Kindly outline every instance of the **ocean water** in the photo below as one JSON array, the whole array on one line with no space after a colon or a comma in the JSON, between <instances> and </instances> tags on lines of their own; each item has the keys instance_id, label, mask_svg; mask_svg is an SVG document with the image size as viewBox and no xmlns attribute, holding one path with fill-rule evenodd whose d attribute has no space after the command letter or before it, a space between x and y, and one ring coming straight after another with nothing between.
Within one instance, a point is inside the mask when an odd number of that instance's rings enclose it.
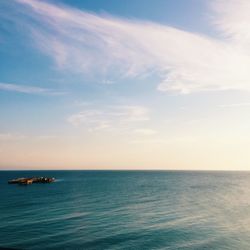
<instances>
[{"instance_id":1,"label":"ocean water","mask_svg":"<svg viewBox=\"0 0 250 250\"><path fill-rule=\"evenodd\" d=\"M27 249L250 249L250 172L195 172L151 171L0 171L0 248ZM56 183L46 184L33 184L28 186L10 185L6 184L9 179L28 176L48 176L57 178Z\"/></svg>"}]
</instances>

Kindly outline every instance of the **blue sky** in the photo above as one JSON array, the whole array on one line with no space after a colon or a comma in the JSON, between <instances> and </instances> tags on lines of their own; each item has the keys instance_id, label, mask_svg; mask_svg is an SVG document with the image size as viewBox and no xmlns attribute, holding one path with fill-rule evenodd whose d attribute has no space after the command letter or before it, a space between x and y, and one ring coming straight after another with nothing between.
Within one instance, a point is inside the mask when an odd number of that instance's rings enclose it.
<instances>
[{"instance_id":1,"label":"blue sky","mask_svg":"<svg viewBox=\"0 0 250 250\"><path fill-rule=\"evenodd\" d=\"M119 1L112 0L104 1L97 0L91 1L46 1L24 0L9 1L1 0L0 6L0 169L25 168L140 169L248 169L250 161L247 150L250 143L249 133L250 83L249 66L250 58L248 41L250 36L248 31L250 4L246 1L226 0L202 1L195 0Z\"/></svg>"}]
</instances>

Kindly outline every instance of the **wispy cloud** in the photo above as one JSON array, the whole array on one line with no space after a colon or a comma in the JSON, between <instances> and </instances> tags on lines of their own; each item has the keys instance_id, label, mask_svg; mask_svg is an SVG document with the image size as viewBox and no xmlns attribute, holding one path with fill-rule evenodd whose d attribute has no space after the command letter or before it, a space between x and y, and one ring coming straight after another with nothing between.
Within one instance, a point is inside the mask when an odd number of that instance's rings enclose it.
<instances>
[{"instance_id":1,"label":"wispy cloud","mask_svg":"<svg viewBox=\"0 0 250 250\"><path fill-rule=\"evenodd\" d=\"M90 131L103 130L109 130L118 129L126 127L130 124L134 124L138 122L144 122L149 120L149 111L147 108L140 106L119 106L110 106L104 107L97 109L85 109L79 112L68 117L67 121L76 127L81 125L87 127Z\"/></svg>"},{"instance_id":2,"label":"wispy cloud","mask_svg":"<svg viewBox=\"0 0 250 250\"><path fill-rule=\"evenodd\" d=\"M0 133L0 141L11 141L22 140L27 138L27 136L21 134L13 133Z\"/></svg>"},{"instance_id":3,"label":"wispy cloud","mask_svg":"<svg viewBox=\"0 0 250 250\"><path fill-rule=\"evenodd\" d=\"M105 79L100 82L100 83L108 85L114 84L115 82L111 80L110 80Z\"/></svg>"},{"instance_id":4,"label":"wispy cloud","mask_svg":"<svg viewBox=\"0 0 250 250\"><path fill-rule=\"evenodd\" d=\"M12 142L24 140L35 140L39 141L50 140L57 139L60 137L56 135L30 135L17 133L9 132L7 133L0 133L0 143L1 141L5 142L9 141Z\"/></svg>"},{"instance_id":5,"label":"wispy cloud","mask_svg":"<svg viewBox=\"0 0 250 250\"><path fill-rule=\"evenodd\" d=\"M7 83L1 83L0 81L0 92L1 90L6 91L10 91L22 93L29 94L36 94L53 95L60 95L65 94L64 92L60 92L49 89L37 87L31 86L20 85Z\"/></svg>"},{"instance_id":6,"label":"wispy cloud","mask_svg":"<svg viewBox=\"0 0 250 250\"><path fill-rule=\"evenodd\" d=\"M249 12L250 8L250 2L247 0L217 0L215 1L211 1L211 5L213 9L215 14L213 20L215 26L222 34L226 38L230 41L238 45L241 45L242 48L246 48L250 46L249 44L250 34L249 26L250 20Z\"/></svg>"},{"instance_id":7,"label":"wispy cloud","mask_svg":"<svg viewBox=\"0 0 250 250\"><path fill-rule=\"evenodd\" d=\"M80 73L93 72L106 76L110 74L114 77L135 77L145 75L151 71L158 72L162 79L158 86L158 91L175 91L179 93L187 93L199 91L223 90L234 89L250 91L250 54L249 50L250 34L249 30L250 18L249 14L250 8L249 0L216 0L212 2L215 28L220 30L221 40L194 33L188 32L165 25L145 21L127 20L107 15L97 15L63 5L57 5L43 1L27 0L16 0L21 5L16 8L23 11L19 13L19 18L12 18L18 22L25 20L20 17L25 13L35 24L27 23L32 38L40 49L49 56L53 58L58 67L62 69Z\"/></svg>"}]
</instances>

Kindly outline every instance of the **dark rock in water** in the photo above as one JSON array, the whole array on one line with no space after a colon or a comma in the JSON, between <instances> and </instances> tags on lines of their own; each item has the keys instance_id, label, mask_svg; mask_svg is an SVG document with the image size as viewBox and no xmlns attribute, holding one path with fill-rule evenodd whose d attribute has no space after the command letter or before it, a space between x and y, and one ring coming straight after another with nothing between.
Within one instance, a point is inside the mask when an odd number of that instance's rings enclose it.
<instances>
[{"instance_id":1,"label":"dark rock in water","mask_svg":"<svg viewBox=\"0 0 250 250\"><path fill-rule=\"evenodd\" d=\"M15 184L26 185L34 183L50 183L55 181L55 178L47 177L34 177L30 178L21 178L10 180L7 182L10 184Z\"/></svg>"}]
</instances>

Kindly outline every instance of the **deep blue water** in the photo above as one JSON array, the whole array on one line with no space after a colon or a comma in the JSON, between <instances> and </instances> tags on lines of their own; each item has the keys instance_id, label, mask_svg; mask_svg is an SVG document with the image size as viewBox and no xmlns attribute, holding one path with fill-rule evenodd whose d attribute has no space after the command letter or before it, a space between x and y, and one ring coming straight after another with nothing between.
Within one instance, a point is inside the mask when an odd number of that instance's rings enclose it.
<instances>
[{"instance_id":1,"label":"deep blue water","mask_svg":"<svg viewBox=\"0 0 250 250\"><path fill-rule=\"evenodd\" d=\"M152 171L0 171L0 248L7 247L19 249L250 249L250 172L188 172ZM33 184L28 186L8 185L7 181L15 177L47 176L54 177L59 181L49 184Z\"/></svg>"}]
</instances>

